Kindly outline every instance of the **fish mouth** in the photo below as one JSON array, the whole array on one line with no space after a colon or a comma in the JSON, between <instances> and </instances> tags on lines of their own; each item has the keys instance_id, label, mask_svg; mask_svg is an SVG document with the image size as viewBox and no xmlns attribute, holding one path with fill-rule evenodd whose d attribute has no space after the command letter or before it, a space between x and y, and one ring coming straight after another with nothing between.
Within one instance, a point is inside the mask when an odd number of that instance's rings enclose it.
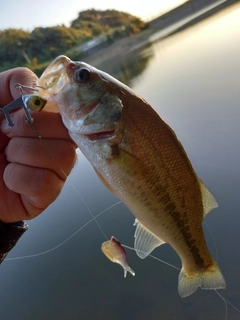
<instances>
[{"instance_id":1,"label":"fish mouth","mask_svg":"<svg viewBox=\"0 0 240 320\"><path fill-rule=\"evenodd\" d=\"M85 116L86 117L90 112L96 108L99 103L99 101L98 101L96 102L95 102L89 105L81 106L80 106L78 110L76 110L72 109L71 112L71 116L72 120L74 117L75 119L77 118L81 118Z\"/></svg>"},{"instance_id":2,"label":"fish mouth","mask_svg":"<svg viewBox=\"0 0 240 320\"><path fill-rule=\"evenodd\" d=\"M85 134L85 135L89 140L93 141L97 141L108 140L114 137L115 135L115 129L111 129L113 130L109 130L98 132L93 133L89 134Z\"/></svg>"}]
</instances>

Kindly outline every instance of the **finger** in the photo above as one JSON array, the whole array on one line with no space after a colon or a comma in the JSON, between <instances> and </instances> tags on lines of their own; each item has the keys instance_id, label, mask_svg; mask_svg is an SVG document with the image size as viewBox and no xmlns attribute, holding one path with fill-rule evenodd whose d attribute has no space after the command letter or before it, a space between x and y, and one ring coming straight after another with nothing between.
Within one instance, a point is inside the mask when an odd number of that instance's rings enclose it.
<instances>
[{"instance_id":1,"label":"finger","mask_svg":"<svg viewBox=\"0 0 240 320\"><path fill-rule=\"evenodd\" d=\"M10 163L6 168L4 172L4 180L7 187L14 192L22 195L22 201L28 216L26 218L30 219L34 217L44 210L48 206L56 199L60 192L62 188L64 183L53 171L46 169L39 168L35 168L15 163Z\"/></svg>"},{"instance_id":2,"label":"finger","mask_svg":"<svg viewBox=\"0 0 240 320\"><path fill-rule=\"evenodd\" d=\"M6 157L8 162L11 162L39 168L45 168L54 171L62 180L66 180L67 176L70 172L76 160L76 156L75 147L73 143L68 140L64 139L48 139L26 138L16 137L11 139L8 145L5 150Z\"/></svg>"},{"instance_id":3,"label":"finger","mask_svg":"<svg viewBox=\"0 0 240 320\"><path fill-rule=\"evenodd\" d=\"M2 152L8 143L10 139L5 135L4 134L0 132L0 153ZM1 158L0 161L1 163Z\"/></svg>"},{"instance_id":4,"label":"finger","mask_svg":"<svg viewBox=\"0 0 240 320\"><path fill-rule=\"evenodd\" d=\"M71 140L70 135L69 137L68 131L62 122L60 114L50 112L42 111L40 112L32 112L31 115L33 118L33 126L37 131L41 137L46 138L54 138L67 139ZM6 120L3 120L0 126L2 132L11 138L16 136L27 137L36 137L36 132L34 132L33 128L26 123L26 116L24 110L21 109L11 114L11 116L14 124L13 128L9 126Z\"/></svg>"},{"instance_id":5,"label":"finger","mask_svg":"<svg viewBox=\"0 0 240 320\"><path fill-rule=\"evenodd\" d=\"M21 67L17 68L16 68L5 71L1 73L0 74L0 106L4 106L8 104L13 100L19 97L20 95L19 89L16 89L15 85L18 83L29 86L32 86L35 81L37 80L37 76L29 69ZM33 92L28 92L31 93Z\"/></svg>"},{"instance_id":6,"label":"finger","mask_svg":"<svg viewBox=\"0 0 240 320\"><path fill-rule=\"evenodd\" d=\"M32 86L34 82L38 79L37 77L30 69L22 67L18 67L20 68L14 68L0 73L0 107L3 107L8 104L13 100L19 97L20 95L19 89L16 89L16 84L19 83L24 84L22 85ZM4 115L0 114L0 121L4 119ZM32 93L31 91L27 90L25 91L28 93Z\"/></svg>"}]
</instances>

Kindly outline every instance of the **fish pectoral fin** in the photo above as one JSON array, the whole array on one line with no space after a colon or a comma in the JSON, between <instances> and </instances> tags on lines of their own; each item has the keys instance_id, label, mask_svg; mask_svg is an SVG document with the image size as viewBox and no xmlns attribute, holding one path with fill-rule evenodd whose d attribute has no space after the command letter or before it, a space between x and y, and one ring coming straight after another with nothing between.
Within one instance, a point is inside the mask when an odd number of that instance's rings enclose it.
<instances>
[{"instance_id":1,"label":"fish pectoral fin","mask_svg":"<svg viewBox=\"0 0 240 320\"><path fill-rule=\"evenodd\" d=\"M134 248L138 256L142 259L146 258L155 248L165 243L162 239L159 238L150 231L145 227L136 219L135 220L134 226L136 226L136 228L134 236L135 237Z\"/></svg>"},{"instance_id":2,"label":"fish pectoral fin","mask_svg":"<svg viewBox=\"0 0 240 320\"><path fill-rule=\"evenodd\" d=\"M202 195L202 201L203 205L204 217L206 216L208 212L209 212L213 209L218 207L218 204L215 198L212 194L200 179L199 180L200 188Z\"/></svg>"},{"instance_id":3,"label":"fish pectoral fin","mask_svg":"<svg viewBox=\"0 0 240 320\"><path fill-rule=\"evenodd\" d=\"M142 161L134 156L134 155L125 150L121 149L119 149L119 155L118 159L116 156L116 161L118 161L118 165L131 177L140 176L144 176L147 174L147 170ZM119 160L120 158L120 162Z\"/></svg>"}]
</instances>

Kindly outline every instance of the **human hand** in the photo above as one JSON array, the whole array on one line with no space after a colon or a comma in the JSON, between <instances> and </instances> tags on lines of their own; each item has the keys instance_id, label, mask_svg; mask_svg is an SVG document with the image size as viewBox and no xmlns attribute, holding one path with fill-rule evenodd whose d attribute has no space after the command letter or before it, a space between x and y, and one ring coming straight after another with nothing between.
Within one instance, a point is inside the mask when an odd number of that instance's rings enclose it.
<instances>
[{"instance_id":1,"label":"human hand","mask_svg":"<svg viewBox=\"0 0 240 320\"><path fill-rule=\"evenodd\" d=\"M34 218L47 208L58 196L76 160L75 144L71 140L59 114L44 111L31 113L34 120L33 124L43 139L38 138L31 128L26 122L25 112L21 109L11 114L14 123L14 127L9 127L3 115L0 114L1 127L0 136L0 221L7 223L23 220L28 220ZM24 68L16 68L0 73L0 106L2 107L19 97L19 90L14 87L17 82L31 87L37 78L35 74L28 69Z\"/></svg>"}]
</instances>

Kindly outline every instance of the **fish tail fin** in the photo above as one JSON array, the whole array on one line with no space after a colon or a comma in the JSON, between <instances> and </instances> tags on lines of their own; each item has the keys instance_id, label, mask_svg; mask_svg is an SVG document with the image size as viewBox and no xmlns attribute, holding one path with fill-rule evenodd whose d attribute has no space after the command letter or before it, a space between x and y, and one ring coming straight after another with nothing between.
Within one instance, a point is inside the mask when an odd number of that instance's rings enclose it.
<instances>
[{"instance_id":1,"label":"fish tail fin","mask_svg":"<svg viewBox=\"0 0 240 320\"><path fill-rule=\"evenodd\" d=\"M179 294L182 298L190 295L195 292L198 288L199 286L203 289L224 289L226 286L225 280L216 262L214 261L213 260L213 265L209 268L198 273L194 273L193 275L186 274L182 268L179 275L178 284L178 290Z\"/></svg>"},{"instance_id":2,"label":"fish tail fin","mask_svg":"<svg viewBox=\"0 0 240 320\"><path fill-rule=\"evenodd\" d=\"M133 269L131 268L129 267L131 266L127 266L125 267L124 268L124 279L127 275L127 272L131 273L134 277L135 275L135 273Z\"/></svg>"}]
</instances>

